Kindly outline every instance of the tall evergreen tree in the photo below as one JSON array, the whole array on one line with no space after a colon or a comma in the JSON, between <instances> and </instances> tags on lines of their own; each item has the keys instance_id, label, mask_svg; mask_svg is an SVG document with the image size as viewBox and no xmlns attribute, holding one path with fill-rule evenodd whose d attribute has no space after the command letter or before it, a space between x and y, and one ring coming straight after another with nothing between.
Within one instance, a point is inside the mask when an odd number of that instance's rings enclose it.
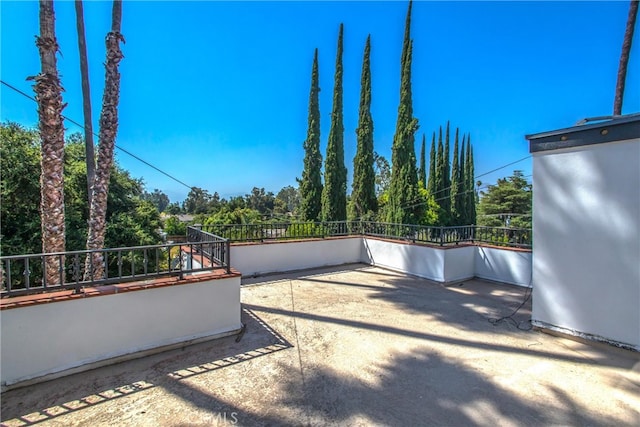
<instances>
[{"instance_id":1,"label":"tall evergreen tree","mask_svg":"<svg viewBox=\"0 0 640 427\"><path fill-rule=\"evenodd\" d=\"M346 220L347 216L346 209L346 182L347 172L344 162L344 153L343 98L342 82L343 78L342 56L343 50L343 26L341 22L339 31L333 99L333 105L330 130L325 162L325 184L322 195L322 217L324 221L337 221Z\"/></svg>"},{"instance_id":2,"label":"tall evergreen tree","mask_svg":"<svg viewBox=\"0 0 640 427\"><path fill-rule=\"evenodd\" d=\"M321 176L322 158L320 151L320 126L319 95L318 49L315 49L312 71L310 97L309 95L308 122L307 138L304 142L305 157L302 177L299 181L301 202L300 203L300 211L304 220L312 221L316 221L320 219L321 208L322 186Z\"/></svg>"},{"instance_id":3,"label":"tall evergreen tree","mask_svg":"<svg viewBox=\"0 0 640 427\"><path fill-rule=\"evenodd\" d=\"M420 157L419 176L419 180L422 184L425 189L427 185L427 176L426 167L425 150L426 138L424 134L423 134L421 146Z\"/></svg>"},{"instance_id":4,"label":"tall evergreen tree","mask_svg":"<svg viewBox=\"0 0 640 427\"><path fill-rule=\"evenodd\" d=\"M366 41L364 52L362 69L358 127L356 131L357 139L357 150L354 160L354 173L351 198L352 212L352 218L361 218L366 215L377 211L377 201L375 187L374 155L373 146L373 121L370 110L371 98L370 48L370 34Z\"/></svg>"},{"instance_id":5,"label":"tall evergreen tree","mask_svg":"<svg viewBox=\"0 0 640 427\"><path fill-rule=\"evenodd\" d=\"M436 175L434 191L433 195L438 204L442 206L441 202L442 192L444 185L443 172L444 154L444 150L442 136L442 127L439 128L437 151L436 152Z\"/></svg>"},{"instance_id":6,"label":"tall evergreen tree","mask_svg":"<svg viewBox=\"0 0 640 427\"><path fill-rule=\"evenodd\" d=\"M451 225L462 225L460 222L460 194L459 150L459 130L457 127L454 140L453 159L451 169L451 187L450 191L451 203L450 201L451 209Z\"/></svg>"},{"instance_id":7,"label":"tall evergreen tree","mask_svg":"<svg viewBox=\"0 0 640 427\"><path fill-rule=\"evenodd\" d=\"M400 100L395 133L392 148L392 172L386 218L388 222L397 223L414 224L418 223L424 208L418 201L420 197L416 164L414 141L414 134L418 127L417 119L413 117L411 78L412 52L412 41L410 37L410 30L412 3L410 0L406 17L404 38L401 59L401 77Z\"/></svg>"},{"instance_id":8,"label":"tall evergreen tree","mask_svg":"<svg viewBox=\"0 0 640 427\"><path fill-rule=\"evenodd\" d=\"M467 198L466 193L467 189L466 170L465 156L466 144L466 135L463 135L461 149L460 147L459 168L459 176L458 185L459 189L458 204L458 209L459 221L460 225L472 225L467 222L466 202Z\"/></svg>"},{"instance_id":9,"label":"tall evergreen tree","mask_svg":"<svg viewBox=\"0 0 640 427\"><path fill-rule=\"evenodd\" d=\"M435 136L435 131L432 136L432 141L430 151L430 156L429 173L427 186L427 190L430 195L434 195L436 190L436 159Z\"/></svg>"},{"instance_id":10,"label":"tall evergreen tree","mask_svg":"<svg viewBox=\"0 0 640 427\"><path fill-rule=\"evenodd\" d=\"M448 120L446 127L445 138L442 165L441 163L442 171L442 188L437 197L444 212L446 225L450 225L451 214L450 191L451 180L450 177L450 124Z\"/></svg>"},{"instance_id":11,"label":"tall evergreen tree","mask_svg":"<svg viewBox=\"0 0 640 427\"><path fill-rule=\"evenodd\" d=\"M474 168L473 149L471 143L471 138L469 134L467 141L466 166L466 171L465 171L467 183L467 198L466 202L467 220L468 224L476 224L476 194L474 173Z\"/></svg>"}]
</instances>

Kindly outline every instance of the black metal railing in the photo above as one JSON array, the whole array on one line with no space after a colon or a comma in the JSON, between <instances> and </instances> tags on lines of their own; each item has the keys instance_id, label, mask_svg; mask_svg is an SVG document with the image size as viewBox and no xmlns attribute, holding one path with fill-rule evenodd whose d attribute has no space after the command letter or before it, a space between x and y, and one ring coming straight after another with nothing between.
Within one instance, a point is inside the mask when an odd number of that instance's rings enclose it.
<instances>
[{"instance_id":1,"label":"black metal railing","mask_svg":"<svg viewBox=\"0 0 640 427\"><path fill-rule=\"evenodd\" d=\"M190 273L220 269L230 272L231 264L230 242L261 242L273 240L302 239L362 235L444 246L465 243L483 243L508 247L532 248L532 233L530 229L475 226L442 227L358 221L337 221L332 222L275 223L261 224L195 225L187 228L186 242L161 245L43 254L8 256L0 257L1 296L48 292L64 289L73 289L80 293L83 287L143 280L166 276L183 276ZM85 259L87 255L99 253L103 261L104 271L101 277L96 277L89 262L89 271L85 271ZM42 274L47 264L50 270L52 262L57 268L55 276Z\"/></svg>"},{"instance_id":2,"label":"black metal railing","mask_svg":"<svg viewBox=\"0 0 640 427\"><path fill-rule=\"evenodd\" d=\"M464 226L445 227L401 224L361 221L337 221L332 222L273 223L255 224L196 225L189 227L219 235L233 242L261 242L273 240L320 238L339 236L361 235L404 240L419 243L433 244L443 246L464 243L484 243L509 247L531 248L531 229L492 227L470 225Z\"/></svg>"},{"instance_id":3,"label":"black metal railing","mask_svg":"<svg viewBox=\"0 0 640 427\"><path fill-rule=\"evenodd\" d=\"M222 269L230 270L230 244L228 240L198 230L189 236L194 240L183 243L95 250L72 251L58 253L6 256L0 257L0 270L1 282L0 297L49 292L72 289L79 293L85 287L145 280L169 276L178 276L182 279L185 274ZM103 261L104 271L101 277L95 277L91 262L87 271L85 260L88 254L98 254ZM52 261L56 268L55 280L50 274L44 275L45 264L51 267Z\"/></svg>"}]
</instances>

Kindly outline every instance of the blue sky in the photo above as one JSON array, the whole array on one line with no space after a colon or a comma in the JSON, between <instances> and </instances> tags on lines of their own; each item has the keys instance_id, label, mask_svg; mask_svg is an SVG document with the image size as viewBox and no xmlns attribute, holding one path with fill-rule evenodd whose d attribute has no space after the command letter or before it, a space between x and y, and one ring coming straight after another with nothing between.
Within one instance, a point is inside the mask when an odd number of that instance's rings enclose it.
<instances>
[{"instance_id":1,"label":"blue sky","mask_svg":"<svg viewBox=\"0 0 640 427\"><path fill-rule=\"evenodd\" d=\"M121 63L120 127L116 143L191 186L201 187L225 197L248 193L254 185L275 193L301 175L313 50L319 47L322 150L324 154L329 130L338 25L344 23L344 87L345 161L351 181L363 48L368 33L372 39L372 107L375 150L390 160L398 106L400 55L407 2L271 2L222 2L124 1L123 8L124 59ZM529 155L524 135L572 126L581 118L611 114L620 52L629 2L445 2L415 1L412 22L414 114L420 125L416 138L416 154L424 132L429 143L433 131L450 120L452 126L472 135L477 175ZM33 40L38 31L38 2L1 2L1 79L33 95L27 76L39 73L39 56ZM82 103L73 1L55 2L57 38L63 53L57 57L64 88L65 115L82 122ZM84 2L95 129L98 121L104 78L104 36L109 31L111 2ZM143 178L148 189L160 188L174 201L183 201L188 189L119 151L116 160L136 178ZM0 90L0 118L32 126L37 124L36 104L1 85ZM629 66L623 114L640 111L640 44L636 33ZM480 178L487 185L519 168L531 174L531 159ZM80 130L67 122L68 133Z\"/></svg>"}]
</instances>

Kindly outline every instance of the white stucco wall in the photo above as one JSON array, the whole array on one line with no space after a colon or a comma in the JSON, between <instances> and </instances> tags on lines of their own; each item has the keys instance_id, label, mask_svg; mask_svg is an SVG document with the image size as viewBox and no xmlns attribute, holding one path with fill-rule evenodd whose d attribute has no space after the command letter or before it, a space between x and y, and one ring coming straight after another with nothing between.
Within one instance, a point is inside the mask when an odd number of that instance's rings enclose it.
<instances>
[{"instance_id":1,"label":"white stucco wall","mask_svg":"<svg viewBox=\"0 0 640 427\"><path fill-rule=\"evenodd\" d=\"M474 266L475 254L478 248L474 246L462 246L444 250L445 260L445 272L444 282L455 282L471 278L475 276Z\"/></svg>"},{"instance_id":2,"label":"white stucco wall","mask_svg":"<svg viewBox=\"0 0 640 427\"><path fill-rule=\"evenodd\" d=\"M532 251L507 250L490 247L477 246L475 254L474 265L475 276L480 278L522 286L530 287L532 284Z\"/></svg>"},{"instance_id":3,"label":"white stucco wall","mask_svg":"<svg viewBox=\"0 0 640 427\"><path fill-rule=\"evenodd\" d=\"M640 349L640 139L534 153L533 158L533 239L535 247L533 255L533 308L532 319L535 325L554 328L579 335L589 335Z\"/></svg>"},{"instance_id":4,"label":"white stucco wall","mask_svg":"<svg viewBox=\"0 0 640 427\"><path fill-rule=\"evenodd\" d=\"M0 312L1 328L1 381L3 387L30 379L59 373L82 366L86 369L96 366L101 361L194 340L218 337L237 330L241 327L240 288L240 276L181 285L155 288L9 309Z\"/></svg>"},{"instance_id":5,"label":"white stucco wall","mask_svg":"<svg viewBox=\"0 0 640 427\"><path fill-rule=\"evenodd\" d=\"M445 282L445 250L432 247L420 246L370 238L363 238L366 257L366 262L372 265L407 273L428 279L441 282Z\"/></svg>"},{"instance_id":6,"label":"white stucco wall","mask_svg":"<svg viewBox=\"0 0 640 427\"><path fill-rule=\"evenodd\" d=\"M277 272L282 272L319 267L362 262L362 238L358 237L348 238L325 239L319 240L272 242L262 244L243 244L231 246L231 266L245 276L249 276Z\"/></svg>"}]
</instances>

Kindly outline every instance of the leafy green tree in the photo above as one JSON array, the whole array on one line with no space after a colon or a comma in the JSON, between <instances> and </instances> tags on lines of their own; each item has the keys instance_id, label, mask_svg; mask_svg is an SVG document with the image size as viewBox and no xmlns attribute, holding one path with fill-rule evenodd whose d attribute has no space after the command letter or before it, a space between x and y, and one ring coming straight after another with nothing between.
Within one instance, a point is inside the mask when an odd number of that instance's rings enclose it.
<instances>
[{"instance_id":1,"label":"leafy green tree","mask_svg":"<svg viewBox=\"0 0 640 427\"><path fill-rule=\"evenodd\" d=\"M396 127L392 148L392 169L388 200L386 208L386 217L388 222L395 223L416 224L422 215L424 207L419 201L420 199L414 143L414 135L418 127L418 121L413 115L411 80L412 52L412 41L410 37L410 31L412 3L410 0L406 17L404 38L401 59L401 74L400 97Z\"/></svg>"},{"instance_id":2,"label":"leafy green tree","mask_svg":"<svg viewBox=\"0 0 640 427\"><path fill-rule=\"evenodd\" d=\"M205 214L209 212L210 204L212 197L207 190L197 187L192 187L185 200L183 203L183 209L186 213L193 214Z\"/></svg>"},{"instance_id":3,"label":"leafy green tree","mask_svg":"<svg viewBox=\"0 0 640 427\"><path fill-rule=\"evenodd\" d=\"M275 197L272 192L266 192L264 188L253 187L252 192L245 196L246 206L251 209L255 210L259 212L263 215L271 215L273 211L275 203Z\"/></svg>"},{"instance_id":4,"label":"leafy green tree","mask_svg":"<svg viewBox=\"0 0 640 427\"><path fill-rule=\"evenodd\" d=\"M522 171L516 169L511 177L504 178L500 178L495 185L490 185L486 192L480 192L480 197L478 205L478 224L480 225L501 227L505 226L527 228L531 228L532 202L532 186L524 177Z\"/></svg>"},{"instance_id":5,"label":"leafy green tree","mask_svg":"<svg viewBox=\"0 0 640 427\"><path fill-rule=\"evenodd\" d=\"M163 230L170 236L186 236L187 224L180 221L177 216L172 215L164 220L164 225Z\"/></svg>"},{"instance_id":6,"label":"leafy green tree","mask_svg":"<svg viewBox=\"0 0 640 427\"><path fill-rule=\"evenodd\" d=\"M426 188L427 184L427 178L426 163L425 152L426 138L424 134L423 134L421 146L420 157L419 176L419 180L422 184L423 188Z\"/></svg>"},{"instance_id":7,"label":"leafy green tree","mask_svg":"<svg viewBox=\"0 0 640 427\"><path fill-rule=\"evenodd\" d=\"M177 202L173 202L168 205L164 211L166 213L172 215L177 215L181 213L182 213L182 209L179 203Z\"/></svg>"},{"instance_id":8,"label":"leafy green tree","mask_svg":"<svg viewBox=\"0 0 640 427\"><path fill-rule=\"evenodd\" d=\"M298 181L300 190L301 202L301 213L304 220L313 221L317 221L320 217L322 202L322 184L321 177L322 157L320 151L320 126L319 95L318 49L315 49L312 71L311 86L309 99L307 139L304 142L304 166L302 174L302 178Z\"/></svg>"},{"instance_id":9,"label":"leafy green tree","mask_svg":"<svg viewBox=\"0 0 640 427\"><path fill-rule=\"evenodd\" d=\"M247 203L245 197L239 196L233 196L235 197L230 197L228 201L224 201L222 204L222 208L220 210L227 208L228 211L233 211L239 209L243 209L247 208Z\"/></svg>"},{"instance_id":10,"label":"leafy green tree","mask_svg":"<svg viewBox=\"0 0 640 427\"><path fill-rule=\"evenodd\" d=\"M256 210L244 207L239 207L234 209L230 209L229 206L225 206L215 213L206 217L203 221L205 225L216 225L239 224L253 224L261 222L262 214Z\"/></svg>"},{"instance_id":11,"label":"leafy green tree","mask_svg":"<svg viewBox=\"0 0 640 427\"><path fill-rule=\"evenodd\" d=\"M280 213L296 213L300 205L300 193L298 189L292 186L286 186L281 189L276 196L276 204L280 204L283 208Z\"/></svg>"},{"instance_id":12,"label":"leafy green tree","mask_svg":"<svg viewBox=\"0 0 640 427\"><path fill-rule=\"evenodd\" d=\"M374 171L375 175L376 195L379 199L382 194L387 193L389 188L391 177L391 169L390 165L388 161L384 156L380 155L376 152L374 152Z\"/></svg>"},{"instance_id":13,"label":"leafy green tree","mask_svg":"<svg viewBox=\"0 0 640 427\"><path fill-rule=\"evenodd\" d=\"M38 210L40 187L37 174L33 174L33 170L38 170L40 155L38 131L24 128L14 123L0 124L0 158L2 162L0 217L0 250L4 256L41 252L40 214ZM140 200L144 189L141 180L134 179L116 164L112 167L107 202L107 230L105 240L105 247L135 246L159 243L161 239L158 233L160 226L159 214L155 206ZM86 181L86 153L83 138L80 134L70 136L65 147L64 180L65 185L66 235L67 250L82 250L85 246L89 211Z\"/></svg>"},{"instance_id":14,"label":"leafy green tree","mask_svg":"<svg viewBox=\"0 0 640 427\"><path fill-rule=\"evenodd\" d=\"M351 218L371 218L377 211L376 183L374 167L373 121L370 110L371 100L370 44L370 36L368 36L365 45L362 70L358 128L356 129L357 141L357 150L354 159L354 174L351 198Z\"/></svg>"},{"instance_id":15,"label":"leafy green tree","mask_svg":"<svg viewBox=\"0 0 640 427\"><path fill-rule=\"evenodd\" d=\"M15 123L6 122L0 126L0 161L2 173L0 175L0 254L5 255L16 255L28 253L40 253L42 249L39 206L40 200L40 190L39 175L41 157L40 150L40 139L37 130L26 129Z\"/></svg>"},{"instance_id":16,"label":"leafy green tree","mask_svg":"<svg viewBox=\"0 0 640 427\"><path fill-rule=\"evenodd\" d=\"M170 199L165 193L158 189L154 189L152 193L146 192L143 193L142 198L144 200L150 201L157 208L159 212L164 212L170 203Z\"/></svg>"},{"instance_id":17,"label":"leafy green tree","mask_svg":"<svg viewBox=\"0 0 640 427\"><path fill-rule=\"evenodd\" d=\"M347 170L344 163L344 150L343 101L343 90L342 86L343 76L342 56L343 52L343 24L340 24L336 60L336 65L331 123L325 162L325 182L322 194L322 220L327 221L337 221L346 220L347 216L346 207L346 186Z\"/></svg>"}]
</instances>

